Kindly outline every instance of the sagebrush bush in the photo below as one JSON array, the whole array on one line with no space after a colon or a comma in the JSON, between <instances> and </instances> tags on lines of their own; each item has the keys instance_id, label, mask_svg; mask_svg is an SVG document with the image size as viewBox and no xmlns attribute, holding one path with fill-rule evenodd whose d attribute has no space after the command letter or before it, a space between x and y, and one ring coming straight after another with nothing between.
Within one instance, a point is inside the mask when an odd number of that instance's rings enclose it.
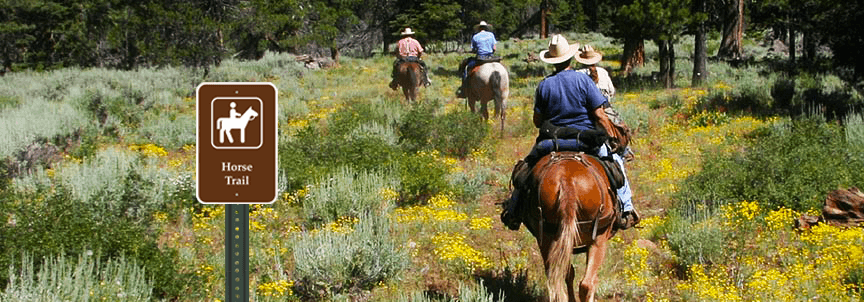
<instances>
[{"instance_id":1,"label":"sagebrush bush","mask_svg":"<svg viewBox=\"0 0 864 302\"><path fill-rule=\"evenodd\" d=\"M399 185L398 180L389 173L376 173L363 170L356 170L346 167L342 167L336 173L326 176L313 185L303 202L303 214L309 223L331 222L343 217L358 217L371 213L382 215L392 208L394 201L382 198L382 193L386 190L395 190Z\"/></svg>"},{"instance_id":2,"label":"sagebrush bush","mask_svg":"<svg viewBox=\"0 0 864 302\"><path fill-rule=\"evenodd\" d=\"M123 257L111 259L104 263L99 261L99 255L93 255L93 251L85 251L77 257L77 261L62 254L58 256L45 258L38 267L34 265L35 259L26 253L22 255L19 265L10 267L9 276L9 283L4 292L0 292L0 301L78 301L99 300L122 301L150 301L152 290L152 281L147 279L144 270L133 261L128 261Z\"/></svg>"},{"instance_id":3,"label":"sagebrush bush","mask_svg":"<svg viewBox=\"0 0 864 302\"><path fill-rule=\"evenodd\" d=\"M704 154L703 169L685 180L677 197L682 200L706 200L724 202L745 200L756 201L776 208L781 206L800 211L818 207L828 192L839 188L864 185L861 174L864 164L849 146L839 126L824 121L821 117L815 116L793 120L755 131L749 145L744 152L725 155L709 153Z\"/></svg>"},{"instance_id":4,"label":"sagebrush bush","mask_svg":"<svg viewBox=\"0 0 864 302\"><path fill-rule=\"evenodd\" d=\"M435 301L450 302L484 302L505 301L506 297L504 294L503 289L496 293L492 293L490 289L485 286L482 278L478 284L467 284L459 282L458 293L456 297L448 297L438 298L432 297L425 291L417 291L406 294L402 292L396 301L403 302L431 302Z\"/></svg>"},{"instance_id":5,"label":"sagebrush bush","mask_svg":"<svg viewBox=\"0 0 864 302\"><path fill-rule=\"evenodd\" d=\"M158 236L145 222L137 222L125 217L106 215L99 207L75 200L69 189L61 185L57 185L50 191L43 191L25 194L4 192L0 199L0 211L6 214L8 222L0 231L0 267L6 268L18 263L22 252L27 252L34 259L50 258L65 253L68 257L77 258L84 250L97 251L101 256L100 263L123 256L143 267L147 280L152 280L154 297L169 299L176 298L185 288L194 288L200 280L193 274L179 271L177 265L179 261L177 250L159 247ZM0 274L0 286L5 288L10 281L8 275Z\"/></svg>"},{"instance_id":6,"label":"sagebrush bush","mask_svg":"<svg viewBox=\"0 0 864 302\"><path fill-rule=\"evenodd\" d=\"M98 152L95 156L81 162L69 161L57 165L51 170L38 169L35 173L23 176L14 180L18 189L31 192L54 185L61 185L71 188L72 196L77 200L93 206L108 215L133 217L137 219L145 219L156 210L164 209L169 201L166 195L173 190L170 180L171 174L168 170L159 168L153 159L135 152L118 148L108 148Z\"/></svg>"},{"instance_id":7,"label":"sagebrush bush","mask_svg":"<svg viewBox=\"0 0 864 302\"><path fill-rule=\"evenodd\" d=\"M676 209L670 212L663 224L654 230L658 235L666 237L670 249L676 254L679 263L683 267L688 267L694 264L708 264L721 263L725 256L726 235L730 230L724 230L716 215L717 211L705 203L685 202L680 204Z\"/></svg>"},{"instance_id":8,"label":"sagebrush bush","mask_svg":"<svg viewBox=\"0 0 864 302\"><path fill-rule=\"evenodd\" d=\"M324 230L304 233L294 246L295 277L298 281L294 288L298 295L307 299L324 299L337 294L352 293L358 290L370 290L379 283L394 280L406 269L410 261L407 252L398 246L396 239L390 232L390 222L386 215L369 213L361 216L356 224L348 226L349 230L337 231Z\"/></svg>"}]
</instances>

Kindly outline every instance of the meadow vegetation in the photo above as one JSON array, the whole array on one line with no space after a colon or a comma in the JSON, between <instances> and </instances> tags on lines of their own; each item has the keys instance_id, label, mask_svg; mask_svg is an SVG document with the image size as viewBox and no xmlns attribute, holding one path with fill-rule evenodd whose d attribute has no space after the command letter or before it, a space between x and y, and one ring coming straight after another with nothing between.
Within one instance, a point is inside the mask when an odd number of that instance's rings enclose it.
<instances>
[{"instance_id":1,"label":"meadow vegetation","mask_svg":"<svg viewBox=\"0 0 864 302\"><path fill-rule=\"evenodd\" d=\"M533 89L551 67L522 59L545 48L546 40L502 41L499 49L512 74L505 133L500 138L494 125L468 112L464 100L454 99L460 53L432 53L426 58L434 85L420 90L420 103L405 104L400 92L387 89L392 59L383 55L361 60L343 56L338 67L308 71L290 55L269 53L257 61L226 60L205 74L202 70L168 67L130 71L70 68L46 72L20 72L5 76L0 84L0 134L0 173L0 300L23 301L36 296L69 299L220 301L224 298L224 206L202 205L195 200L195 86L201 82L270 81L279 88L279 198L274 204L250 206L250 291L255 301L535 301L544 296L542 263L534 239L525 230L510 232L498 221L499 202L508 196L512 165L527 153L536 133L531 120ZM827 192L864 184L864 125L861 95L835 75L810 73L788 74L771 70L776 54L758 45L749 45L753 63L738 67L711 61L709 80L702 86L689 88L689 59L678 57L679 89L662 89L649 78L657 63L650 60L630 78L617 77L619 46L612 39L595 34L571 34L569 40L592 43L607 55L601 65L612 71L619 91L612 103L634 130L635 160L628 166L643 227L620 232L613 240L601 271L598 296L603 300L678 301L759 301L860 300L864 291L864 230L820 225L808 230L793 230L794 218L819 210ZM650 42L645 49L649 59L658 51ZM578 271L584 264L580 257L574 262Z\"/></svg>"}]
</instances>

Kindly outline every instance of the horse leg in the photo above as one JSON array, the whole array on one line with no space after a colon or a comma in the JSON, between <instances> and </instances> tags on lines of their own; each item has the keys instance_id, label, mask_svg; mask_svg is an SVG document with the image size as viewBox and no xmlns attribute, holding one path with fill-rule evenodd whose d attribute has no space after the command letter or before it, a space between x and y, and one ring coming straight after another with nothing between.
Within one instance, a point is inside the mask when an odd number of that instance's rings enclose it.
<instances>
[{"instance_id":1,"label":"horse leg","mask_svg":"<svg viewBox=\"0 0 864 302\"><path fill-rule=\"evenodd\" d=\"M609 231L607 233L597 237L594 242L590 247L587 253L587 262L585 274L579 286L579 292L580 300L584 302L593 302L598 279L597 277L600 266L605 256Z\"/></svg>"},{"instance_id":2,"label":"horse leg","mask_svg":"<svg viewBox=\"0 0 864 302\"><path fill-rule=\"evenodd\" d=\"M225 133L229 141L229 143L232 143L233 145L233 135L232 137L231 132L232 128L226 128L228 127L224 128L223 129L224 133Z\"/></svg>"},{"instance_id":3,"label":"horse leg","mask_svg":"<svg viewBox=\"0 0 864 302\"><path fill-rule=\"evenodd\" d=\"M242 142L240 143L245 143L245 128L241 128L240 131L241 137L240 141Z\"/></svg>"},{"instance_id":4,"label":"horse leg","mask_svg":"<svg viewBox=\"0 0 864 302\"><path fill-rule=\"evenodd\" d=\"M483 116L484 120L488 120L489 116L488 115L488 111L487 104L488 106L488 101L480 101L481 105L480 112L481 116Z\"/></svg>"},{"instance_id":5,"label":"horse leg","mask_svg":"<svg viewBox=\"0 0 864 302\"><path fill-rule=\"evenodd\" d=\"M579 302L577 299L577 293L574 288L575 272L575 268L571 265L569 270L566 276L565 283L568 295L568 302Z\"/></svg>"},{"instance_id":6,"label":"horse leg","mask_svg":"<svg viewBox=\"0 0 864 302\"><path fill-rule=\"evenodd\" d=\"M224 137L225 129L223 128L221 129L220 130L220 137L219 141L220 143L224 143Z\"/></svg>"},{"instance_id":7,"label":"horse leg","mask_svg":"<svg viewBox=\"0 0 864 302\"><path fill-rule=\"evenodd\" d=\"M476 108L475 107L476 103L476 99L472 99L474 98L470 96L466 98L468 106L472 113L476 112ZM466 93L468 93L467 91Z\"/></svg>"}]
</instances>

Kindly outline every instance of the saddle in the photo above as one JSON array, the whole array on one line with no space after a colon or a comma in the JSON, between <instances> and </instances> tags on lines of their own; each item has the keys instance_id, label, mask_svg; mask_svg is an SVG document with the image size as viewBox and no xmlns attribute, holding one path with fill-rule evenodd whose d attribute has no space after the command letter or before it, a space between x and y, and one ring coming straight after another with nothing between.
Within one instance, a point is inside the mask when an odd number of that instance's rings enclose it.
<instances>
[{"instance_id":1,"label":"saddle","mask_svg":"<svg viewBox=\"0 0 864 302\"><path fill-rule=\"evenodd\" d=\"M501 57L492 55L487 55L489 56L476 56L475 59L475 67L486 63L496 62L500 62L502 59Z\"/></svg>"}]
</instances>

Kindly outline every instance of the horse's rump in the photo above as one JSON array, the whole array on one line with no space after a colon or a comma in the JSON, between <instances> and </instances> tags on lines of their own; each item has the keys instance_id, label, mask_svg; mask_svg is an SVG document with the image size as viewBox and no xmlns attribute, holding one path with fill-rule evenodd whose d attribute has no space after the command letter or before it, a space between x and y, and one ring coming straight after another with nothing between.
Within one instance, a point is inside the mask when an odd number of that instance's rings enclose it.
<instances>
[{"instance_id":1,"label":"horse's rump","mask_svg":"<svg viewBox=\"0 0 864 302\"><path fill-rule=\"evenodd\" d=\"M554 152L541 158L533 168L531 183L534 187L536 207L540 209L539 217L527 217L525 221L534 220L536 229L543 232L558 231L556 227L572 222L576 224L577 235L574 247L590 244L596 235L611 227L615 217L615 206L613 193L610 187L610 183L599 159L580 152ZM539 230L540 226L547 230ZM529 230L533 227L529 225Z\"/></svg>"},{"instance_id":2,"label":"horse's rump","mask_svg":"<svg viewBox=\"0 0 864 302\"><path fill-rule=\"evenodd\" d=\"M417 96L417 89L422 86L422 72L420 63L417 61L402 61L397 68L396 83L401 86L406 99L409 100L415 100Z\"/></svg>"}]
</instances>

